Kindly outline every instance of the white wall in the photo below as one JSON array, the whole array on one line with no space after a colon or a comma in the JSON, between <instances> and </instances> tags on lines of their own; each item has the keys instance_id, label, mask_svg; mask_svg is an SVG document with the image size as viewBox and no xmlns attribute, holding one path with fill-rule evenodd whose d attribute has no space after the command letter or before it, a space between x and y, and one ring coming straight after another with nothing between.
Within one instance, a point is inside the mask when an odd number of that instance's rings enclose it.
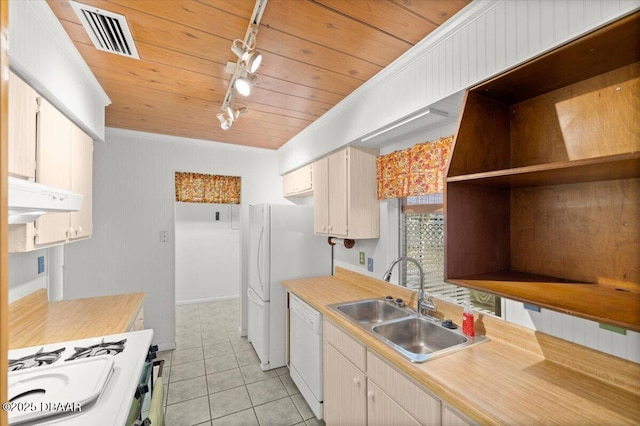
<instances>
[{"instance_id":1,"label":"white wall","mask_svg":"<svg viewBox=\"0 0 640 426\"><path fill-rule=\"evenodd\" d=\"M39 289L48 289L48 296L50 301L61 300L63 296L63 246L61 245L25 253L9 253L9 260L8 276L9 290L9 304ZM43 273L38 273L38 258L43 256L45 264L45 269Z\"/></svg>"},{"instance_id":2,"label":"white wall","mask_svg":"<svg viewBox=\"0 0 640 426\"><path fill-rule=\"evenodd\" d=\"M238 297L240 290L240 235L239 224L232 223L232 209L239 210L239 206L227 204L212 204L175 202L175 232L176 304L183 304L226 299ZM219 220L215 220L217 211Z\"/></svg>"},{"instance_id":3,"label":"white wall","mask_svg":"<svg viewBox=\"0 0 640 426\"><path fill-rule=\"evenodd\" d=\"M275 151L107 128L105 143L96 143L94 149L93 236L90 240L65 246L64 299L133 292L145 292L145 326L155 330L154 342L169 347L175 343L175 294L174 175L175 171L184 171L241 176L242 186L240 221L244 230L248 224L248 204L271 202L287 203L281 196L282 179L277 172L277 160ZM242 283L246 291L246 272L247 252L242 250ZM158 236L161 231L168 231L168 243L161 243ZM241 232L242 245L248 242L248 232Z\"/></svg>"},{"instance_id":4,"label":"white wall","mask_svg":"<svg viewBox=\"0 0 640 426\"><path fill-rule=\"evenodd\" d=\"M27 253L9 253L8 277L9 289L9 303L21 298L39 289L47 287L48 277L48 253L47 249L42 249ZM45 261L45 272L38 275L37 262L37 258L44 255Z\"/></svg>"}]
</instances>

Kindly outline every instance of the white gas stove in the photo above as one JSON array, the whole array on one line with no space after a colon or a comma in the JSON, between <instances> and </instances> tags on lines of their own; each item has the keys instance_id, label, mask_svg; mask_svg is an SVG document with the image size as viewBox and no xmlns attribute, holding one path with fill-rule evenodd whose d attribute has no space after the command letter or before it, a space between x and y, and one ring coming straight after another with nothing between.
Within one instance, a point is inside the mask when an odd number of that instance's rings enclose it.
<instances>
[{"instance_id":1,"label":"white gas stove","mask_svg":"<svg viewBox=\"0 0 640 426\"><path fill-rule=\"evenodd\" d=\"M9 351L8 397L9 401L3 404L3 410L8 412L10 425L121 426L125 426L140 380L141 373L145 366L153 334L152 330L140 331L17 349Z\"/></svg>"}]
</instances>

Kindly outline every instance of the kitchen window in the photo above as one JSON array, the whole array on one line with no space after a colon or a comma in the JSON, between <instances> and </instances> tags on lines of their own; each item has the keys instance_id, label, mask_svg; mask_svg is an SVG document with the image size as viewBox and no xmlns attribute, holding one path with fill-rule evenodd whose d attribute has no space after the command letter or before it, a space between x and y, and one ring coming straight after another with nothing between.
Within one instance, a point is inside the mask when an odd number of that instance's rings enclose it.
<instances>
[{"instance_id":1,"label":"kitchen window","mask_svg":"<svg viewBox=\"0 0 640 426\"><path fill-rule=\"evenodd\" d=\"M501 310L500 298L487 293L458 286L444 282L444 226L443 197L442 193L402 198L400 218L400 255L412 257L419 261L424 271L425 287L426 293L459 305L463 305L468 298L473 308L479 312L500 316ZM417 267L409 262L402 262L400 272L400 283L408 288L419 289L419 276Z\"/></svg>"}]
</instances>

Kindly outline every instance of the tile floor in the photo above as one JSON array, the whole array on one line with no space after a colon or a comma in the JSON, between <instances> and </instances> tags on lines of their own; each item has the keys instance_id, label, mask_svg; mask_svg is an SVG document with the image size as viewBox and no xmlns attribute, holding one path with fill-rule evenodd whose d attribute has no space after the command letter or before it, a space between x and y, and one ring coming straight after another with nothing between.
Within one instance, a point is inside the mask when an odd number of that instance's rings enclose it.
<instances>
[{"instance_id":1,"label":"tile floor","mask_svg":"<svg viewBox=\"0 0 640 426\"><path fill-rule=\"evenodd\" d=\"M177 306L176 350L159 353L159 358L165 360L163 379L165 386L166 409L165 416L167 426L185 426L198 425L209 426L258 425L263 426L310 425L324 425L324 421L316 419L289 375L288 367L263 372L260 368L258 358L252 346L246 339L239 336L239 300L230 300Z\"/></svg>"}]
</instances>

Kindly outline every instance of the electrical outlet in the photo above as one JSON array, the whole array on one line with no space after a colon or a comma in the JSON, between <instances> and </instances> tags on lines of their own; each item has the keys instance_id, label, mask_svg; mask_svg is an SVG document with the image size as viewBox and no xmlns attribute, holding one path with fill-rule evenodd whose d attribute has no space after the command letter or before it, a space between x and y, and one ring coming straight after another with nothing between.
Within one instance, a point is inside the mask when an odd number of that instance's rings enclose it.
<instances>
[{"instance_id":1,"label":"electrical outlet","mask_svg":"<svg viewBox=\"0 0 640 426\"><path fill-rule=\"evenodd\" d=\"M359 253L359 261L360 265L365 265L365 252L361 251Z\"/></svg>"},{"instance_id":2,"label":"electrical outlet","mask_svg":"<svg viewBox=\"0 0 640 426\"><path fill-rule=\"evenodd\" d=\"M168 232L166 231L160 231L159 238L161 243L165 243L168 242Z\"/></svg>"},{"instance_id":3,"label":"electrical outlet","mask_svg":"<svg viewBox=\"0 0 640 426\"><path fill-rule=\"evenodd\" d=\"M373 272L373 258L368 258L367 261L367 269L369 272Z\"/></svg>"},{"instance_id":4,"label":"electrical outlet","mask_svg":"<svg viewBox=\"0 0 640 426\"><path fill-rule=\"evenodd\" d=\"M45 258L44 256L40 256L37 258L37 262L38 274L44 273L45 271Z\"/></svg>"},{"instance_id":5,"label":"electrical outlet","mask_svg":"<svg viewBox=\"0 0 640 426\"><path fill-rule=\"evenodd\" d=\"M217 211L215 213L215 220L218 221L220 220L220 213L221 212Z\"/></svg>"}]
</instances>

